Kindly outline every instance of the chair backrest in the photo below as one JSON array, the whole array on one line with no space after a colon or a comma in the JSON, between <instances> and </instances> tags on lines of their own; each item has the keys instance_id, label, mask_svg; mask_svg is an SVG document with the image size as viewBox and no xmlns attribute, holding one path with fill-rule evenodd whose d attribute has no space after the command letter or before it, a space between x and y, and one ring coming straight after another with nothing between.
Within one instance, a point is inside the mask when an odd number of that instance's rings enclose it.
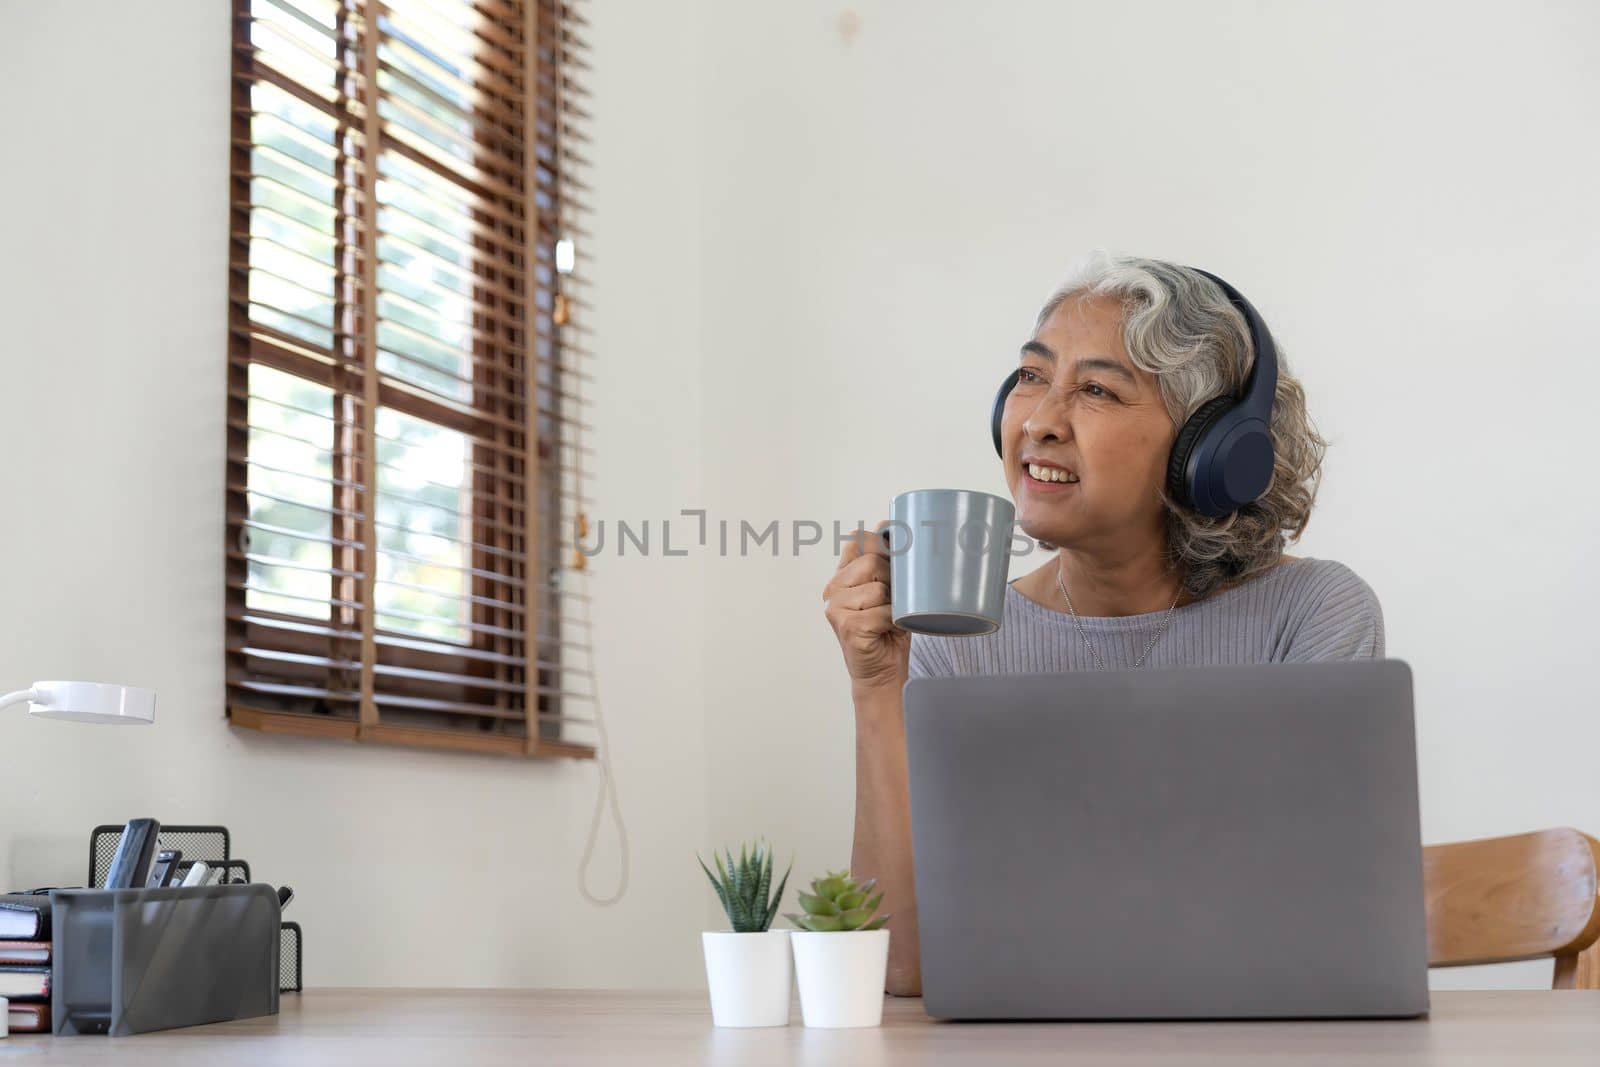
<instances>
[{"instance_id":1,"label":"chair backrest","mask_svg":"<svg viewBox=\"0 0 1600 1067\"><path fill-rule=\"evenodd\" d=\"M1579 954L1600 939L1600 842L1578 830L1562 828L1518 835L1429 846L1423 850L1430 966L1444 967L1556 957L1556 986L1571 985Z\"/></svg>"}]
</instances>

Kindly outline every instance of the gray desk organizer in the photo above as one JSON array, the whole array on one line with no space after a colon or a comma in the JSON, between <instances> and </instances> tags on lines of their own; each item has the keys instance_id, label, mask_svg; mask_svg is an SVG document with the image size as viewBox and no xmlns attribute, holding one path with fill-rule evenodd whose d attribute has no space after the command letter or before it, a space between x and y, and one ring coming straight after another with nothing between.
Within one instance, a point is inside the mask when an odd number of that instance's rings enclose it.
<instances>
[{"instance_id":1,"label":"gray desk organizer","mask_svg":"<svg viewBox=\"0 0 1600 1067\"><path fill-rule=\"evenodd\" d=\"M53 909L52 1020L55 1035L90 1034L124 1035L277 1013L281 909L273 887L263 884L104 890L58 890L51 894Z\"/></svg>"},{"instance_id":2,"label":"gray desk organizer","mask_svg":"<svg viewBox=\"0 0 1600 1067\"><path fill-rule=\"evenodd\" d=\"M226 827L218 825L184 825L164 824L158 834L157 849L180 849L184 857L177 867L179 880L195 860L204 861L217 872L218 884L248 883L252 881L250 866L246 861L231 857L231 835ZM95 827L91 835L89 874L87 885L92 888L103 887L124 831L124 825L106 824ZM280 934L280 992L299 992L302 988L302 957L303 932L297 923L284 923Z\"/></svg>"}]
</instances>

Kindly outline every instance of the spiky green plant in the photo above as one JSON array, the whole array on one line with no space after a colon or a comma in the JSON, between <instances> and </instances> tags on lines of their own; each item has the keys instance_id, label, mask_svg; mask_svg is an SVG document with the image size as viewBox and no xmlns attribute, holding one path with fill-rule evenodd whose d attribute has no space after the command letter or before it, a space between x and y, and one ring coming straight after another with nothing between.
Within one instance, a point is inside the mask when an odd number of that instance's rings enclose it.
<instances>
[{"instance_id":1,"label":"spiky green plant","mask_svg":"<svg viewBox=\"0 0 1600 1067\"><path fill-rule=\"evenodd\" d=\"M725 846L726 860L713 851L713 859L718 871L714 875L697 854L697 859L710 880L727 915L733 931L737 933L764 932L769 929L780 905L792 863L779 883L776 892L769 895L773 867L771 850L759 841L753 846L742 845L739 859L735 861L730 849Z\"/></svg>"},{"instance_id":2,"label":"spiky green plant","mask_svg":"<svg viewBox=\"0 0 1600 1067\"><path fill-rule=\"evenodd\" d=\"M883 927L891 916L887 914L874 919L874 913L882 900L883 893L872 894L877 879L859 883L846 871L831 872L811 882L812 893L799 892L798 898L805 915L786 914L786 918L802 929L813 932L841 932L875 930Z\"/></svg>"}]
</instances>

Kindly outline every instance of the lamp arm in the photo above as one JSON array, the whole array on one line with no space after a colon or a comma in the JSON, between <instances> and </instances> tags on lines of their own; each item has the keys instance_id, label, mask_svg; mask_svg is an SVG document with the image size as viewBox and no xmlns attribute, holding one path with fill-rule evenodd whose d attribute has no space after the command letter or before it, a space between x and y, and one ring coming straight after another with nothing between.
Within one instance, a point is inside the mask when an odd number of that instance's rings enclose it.
<instances>
[{"instance_id":1,"label":"lamp arm","mask_svg":"<svg viewBox=\"0 0 1600 1067\"><path fill-rule=\"evenodd\" d=\"M36 687L0 695L0 709L13 704L28 702L37 700L41 695Z\"/></svg>"}]
</instances>

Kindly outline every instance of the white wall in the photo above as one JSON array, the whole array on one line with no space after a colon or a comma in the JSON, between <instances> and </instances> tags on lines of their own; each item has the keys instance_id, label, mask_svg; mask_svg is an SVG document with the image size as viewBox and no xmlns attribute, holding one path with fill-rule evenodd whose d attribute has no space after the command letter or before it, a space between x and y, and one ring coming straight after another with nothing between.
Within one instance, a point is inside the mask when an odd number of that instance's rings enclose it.
<instances>
[{"instance_id":1,"label":"white wall","mask_svg":"<svg viewBox=\"0 0 1600 1067\"><path fill-rule=\"evenodd\" d=\"M1436 841L1573 823L1600 832L1599 726L1593 658L1600 508L1585 465L1600 374L1600 210L1593 192L1600 159L1600 69L1591 61L1600 15L1594 4L858 3L854 43L841 40L838 4L711 1L705 18L702 284L707 500L714 508L782 515L882 518L895 491L932 484L1005 490L985 432L989 400L1043 298L1075 257L1095 246L1204 265L1235 281L1265 313L1332 444L1319 509L1295 553L1344 560L1373 585L1385 606L1389 652L1415 669L1425 837ZM717 561L708 591L707 704L713 838L762 828L799 848L808 867L848 857L852 770L847 687L818 597L832 564L815 555L794 559ZM1440 982L1548 983L1548 964L1441 977Z\"/></svg>"},{"instance_id":2,"label":"white wall","mask_svg":"<svg viewBox=\"0 0 1600 1067\"><path fill-rule=\"evenodd\" d=\"M1295 552L1344 560L1371 582L1385 603L1390 651L1416 671L1425 833L1432 841L1569 823L1600 830L1590 609L1600 591L1591 545L1600 511L1579 464L1595 366L1600 214L1592 199L1600 71L1583 61L1600 19L1590 4L853 4L859 32L843 41L838 4L595 2L600 362L595 516L639 520L704 506L714 520L878 519L894 491L932 483L1003 489L982 428L989 398L1041 300L1072 258L1095 246L1197 262L1235 280L1268 316L1333 446L1317 517ZM137 814L228 823L264 876L296 885L311 983L688 985L700 981L694 933L712 914L691 850L764 832L809 872L847 859L852 783L848 690L819 604L829 556L601 558L594 563L600 664L635 854L630 898L609 912L583 905L572 886L595 769L263 738L230 730L221 718L221 548L227 25L216 5L189 2L162 25L121 5L9 5L0 16L5 165L0 177L0 353L7 417L0 420L0 551L9 613L0 618L0 681L58 674L129 678L161 689L161 724L128 735L48 723L0 722L0 883L78 879L87 827ZM457 856L449 881L485 896L447 940L389 933L439 906L434 872L409 851L408 820ZM1549 973L1535 965L1444 980L1538 985ZM61 41L92 26L63 79Z\"/></svg>"},{"instance_id":3,"label":"white wall","mask_svg":"<svg viewBox=\"0 0 1600 1067\"><path fill-rule=\"evenodd\" d=\"M577 895L575 872L597 777L597 768L268 737L231 729L223 718L222 588L229 5L208 3L95 4L6 4L0 10L0 558L0 690L48 676L120 679L159 690L158 725L125 731L34 721L13 712L0 720L0 887L83 883L90 827L139 815L227 825L258 876L297 887L290 915L305 926L305 980L313 985L683 985L698 981L703 880L690 855L705 828L697 581L690 567L596 576L598 653L634 850L632 891L614 910L592 908ZM605 387L594 413L612 442L594 472L597 514L661 511L699 493L697 393L680 368L696 352L692 137L688 22L665 6L593 7L607 64L599 70L598 221L598 284L620 312L606 321ZM604 837L593 874L599 892L614 882L615 846Z\"/></svg>"}]
</instances>

